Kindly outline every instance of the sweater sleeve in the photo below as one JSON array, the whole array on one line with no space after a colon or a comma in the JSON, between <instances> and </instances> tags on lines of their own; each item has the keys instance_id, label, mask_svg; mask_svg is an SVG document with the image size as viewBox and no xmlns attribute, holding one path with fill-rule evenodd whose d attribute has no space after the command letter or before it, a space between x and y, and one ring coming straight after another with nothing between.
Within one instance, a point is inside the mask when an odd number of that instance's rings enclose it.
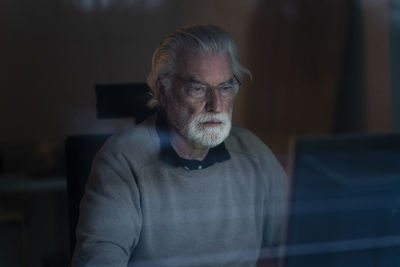
<instances>
[{"instance_id":1,"label":"sweater sleeve","mask_svg":"<svg viewBox=\"0 0 400 267\"><path fill-rule=\"evenodd\" d=\"M267 188L266 190L267 194L265 206L264 236L263 245L265 247L276 247L282 245L282 233L285 222L288 196L288 179L286 174L278 161L273 154L269 150L269 154L266 158L267 170L267 183L266 181Z\"/></svg>"},{"instance_id":2,"label":"sweater sleeve","mask_svg":"<svg viewBox=\"0 0 400 267\"><path fill-rule=\"evenodd\" d=\"M285 223L286 213L286 205L288 197L288 181L287 176L280 164L273 154L268 150L269 152L263 160L266 172L265 180L266 190L266 196L264 204L264 218L263 241L259 260L256 266L279 266L278 262L280 247L283 243L283 231Z\"/></svg>"},{"instance_id":3,"label":"sweater sleeve","mask_svg":"<svg viewBox=\"0 0 400 267\"><path fill-rule=\"evenodd\" d=\"M80 207L80 215L76 233L77 237L77 242L73 257L72 266L77 267L103 266L126 267L128 263L131 253L138 241L140 231L142 224L139 189L133 173L127 160L122 153L107 154L106 152L100 152L96 157Z\"/></svg>"}]
</instances>

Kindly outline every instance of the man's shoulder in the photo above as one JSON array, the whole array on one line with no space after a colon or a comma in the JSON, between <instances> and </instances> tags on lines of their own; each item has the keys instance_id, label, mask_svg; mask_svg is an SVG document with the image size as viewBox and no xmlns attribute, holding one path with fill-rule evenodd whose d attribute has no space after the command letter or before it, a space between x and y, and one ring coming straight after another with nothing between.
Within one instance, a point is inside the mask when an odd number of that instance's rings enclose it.
<instances>
[{"instance_id":1,"label":"man's shoulder","mask_svg":"<svg viewBox=\"0 0 400 267\"><path fill-rule=\"evenodd\" d=\"M156 132L154 120L155 119L151 118L140 124L133 126L130 128L117 133L111 136L102 147L101 152L107 154L124 154L124 156L133 156L137 157L139 155L143 156L147 155L152 154L152 150L157 150L157 145Z\"/></svg>"},{"instance_id":2,"label":"man's shoulder","mask_svg":"<svg viewBox=\"0 0 400 267\"><path fill-rule=\"evenodd\" d=\"M260 154L271 154L270 149L255 135L248 129L237 126L232 126L230 134L225 143L227 147L230 152L244 153L253 156L260 156Z\"/></svg>"}]
</instances>

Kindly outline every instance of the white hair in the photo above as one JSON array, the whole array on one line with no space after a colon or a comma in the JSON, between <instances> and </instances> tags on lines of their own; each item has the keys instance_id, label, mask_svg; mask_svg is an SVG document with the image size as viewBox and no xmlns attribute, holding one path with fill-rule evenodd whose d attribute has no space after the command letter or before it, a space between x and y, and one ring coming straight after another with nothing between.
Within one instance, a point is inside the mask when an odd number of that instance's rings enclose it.
<instances>
[{"instance_id":1,"label":"white hair","mask_svg":"<svg viewBox=\"0 0 400 267\"><path fill-rule=\"evenodd\" d=\"M209 53L214 52L223 53L227 52L230 56L232 64L232 71L236 78L241 82L242 80L242 73L245 73L251 76L251 72L241 65L238 60L238 51L237 46L230 34L216 26L208 25L198 25L196 26L180 28L166 37L159 45L154 52L152 60L152 68L147 80L147 82L153 93L152 98L148 104L151 107L157 106L159 96L158 87L158 83L162 83L167 89L172 83L167 81L171 75L176 74L177 64L177 57L180 52L189 50L190 51L199 51Z\"/></svg>"}]
</instances>

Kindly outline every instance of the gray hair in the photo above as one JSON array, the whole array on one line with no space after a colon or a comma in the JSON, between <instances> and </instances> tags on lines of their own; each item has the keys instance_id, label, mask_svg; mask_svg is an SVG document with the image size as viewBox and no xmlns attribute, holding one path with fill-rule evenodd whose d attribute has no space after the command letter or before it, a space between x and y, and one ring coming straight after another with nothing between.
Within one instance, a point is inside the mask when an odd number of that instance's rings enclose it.
<instances>
[{"instance_id":1,"label":"gray hair","mask_svg":"<svg viewBox=\"0 0 400 267\"><path fill-rule=\"evenodd\" d=\"M176 74L177 57L180 52L187 50L201 51L206 53L215 52L223 53L228 52L231 58L233 75L241 82L242 80L242 73L246 73L251 77L251 72L241 65L238 60L238 49L236 44L230 34L216 26L208 25L197 25L199 26L184 27L177 30L166 37L159 45L154 52L152 60L152 68L147 80L147 82L153 93L152 98L148 104L150 107L154 107L158 105L158 82L163 82L165 87L169 87L172 83L168 80L170 75Z\"/></svg>"}]
</instances>

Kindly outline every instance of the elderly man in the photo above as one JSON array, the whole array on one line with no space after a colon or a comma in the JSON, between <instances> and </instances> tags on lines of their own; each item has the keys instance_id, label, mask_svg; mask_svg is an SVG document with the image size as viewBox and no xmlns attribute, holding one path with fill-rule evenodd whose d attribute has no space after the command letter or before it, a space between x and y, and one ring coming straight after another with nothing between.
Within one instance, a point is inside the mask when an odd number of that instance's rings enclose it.
<instances>
[{"instance_id":1,"label":"elderly man","mask_svg":"<svg viewBox=\"0 0 400 267\"><path fill-rule=\"evenodd\" d=\"M238 90L243 72L249 72L238 63L236 45L228 33L215 26L195 26L180 29L168 36L155 51L148 82L154 93L153 104L157 103L159 111L145 122L110 138L96 157L94 165L81 206L81 214L77 231L77 247L74 255L73 266L254 266L259 258L261 248L279 245L284 203L286 196L286 177L280 165L267 147L249 131L238 127L231 127L231 117L234 100Z\"/></svg>"}]
</instances>

